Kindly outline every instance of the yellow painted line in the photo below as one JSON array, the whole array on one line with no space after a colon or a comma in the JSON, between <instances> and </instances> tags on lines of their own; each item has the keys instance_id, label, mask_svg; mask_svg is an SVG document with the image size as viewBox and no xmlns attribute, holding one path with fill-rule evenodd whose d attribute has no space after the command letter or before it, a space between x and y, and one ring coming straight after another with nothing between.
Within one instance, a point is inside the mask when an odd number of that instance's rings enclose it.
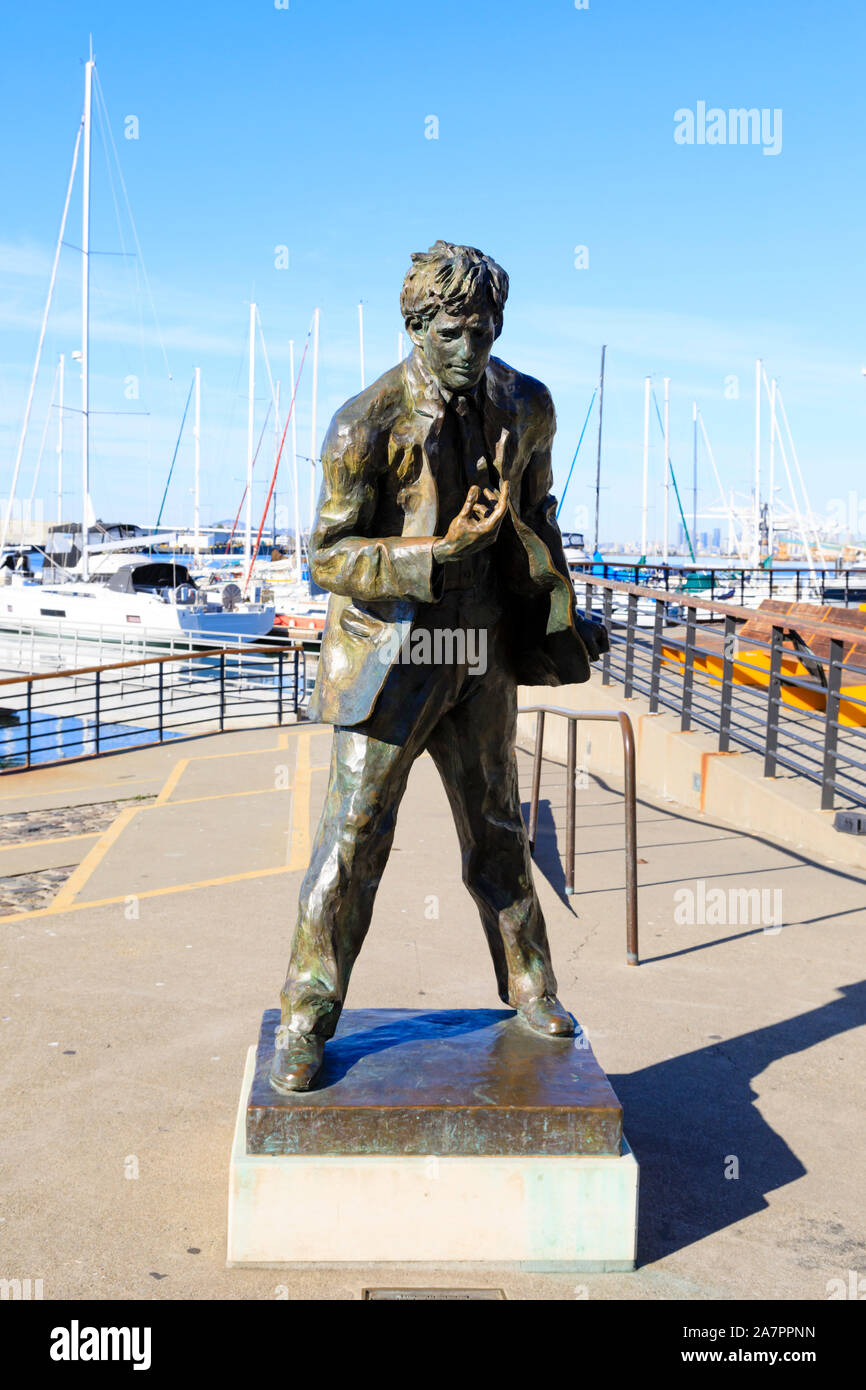
<instances>
[{"instance_id":1,"label":"yellow painted line","mask_svg":"<svg viewBox=\"0 0 866 1390\"><path fill-rule=\"evenodd\" d=\"M228 752L199 755L192 755L184 761L193 762L261 755L285 750L289 742L283 743L279 741L276 745L263 748L238 750Z\"/></svg>"},{"instance_id":2,"label":"yellow painted line","mask_svg":"<svg viewBox=\"0 0 866 1390\"><path fill-rule=\"evenodd\" d=\"M155 802L146 807L142 810L164 809L177 806L186 806L223 799L230 799L245 796L268 794L275 792L284 792L291 788L281 787L267 787L248 790L220 793L201 797L179 799L162 803L159 805Z\"/></svg>"},{"instance_id":3,"label":"yellow painted line","mask_svg":"<svg viewBox=\"0 0 866 1390\"><path fill-rule=\"evenodd\" d=\"M2 917L0 925L73 912L93 909L105 906L127 903L130 898L143 899L188 892L215 886L223 886L237 882L285 874L292 871L291 866L275 866L269 868L247 871L228 876L186 883L179 885L153 889L91 901L70 903L58 908L56 898L51 906Z\"/></svg>"},{"instance_id":4,"label":"yellow painted line","mask_svg":"<svg viewBox=\"0 0 866 1390\"><path fill-rule=\"evenodd\" d=\"M158 795L154 804L158 806L166 803L191 760L187 757L179 759L164 783Z\"/></svg>"},{"instance_id":5,"label":"yellow painted line","mask_svg":"<svg viewBox=\"0 0 866 1390\"><path fill-rule=\"evenodd\" d=\"M94 838L103 832L96 831L73 835L40 839L25 839L20 841L0 844L0 852L9 851L31 846L48 846L88 838Z\"/></svg>"},{"instance_id":6,"label":"yellow painted line","mask_svg":"<svg viewBox=\"0 0 866 1390\"><path fill-rule=\"evenodd\" d=\"M133 819L138 815L143 808L136 807L122 811L77 867L58 893L52 904L53 910L62 911L69 907L75 897L86 883L107 853Z\"/></svg>"},{"instance_id":7,"label":"yellow painted line","mask_svg":"<svg viewBox=\"0 0 866 1390\"><path fill-rule=\"evenodd\" d=\"M310 794L311 778L310 749L312 733L308 732L305 736L298 738L293 793L291 834L289 843L288 870L294 870L306 867L309 860L310 850Z\"/></svg>"}]
</instances>

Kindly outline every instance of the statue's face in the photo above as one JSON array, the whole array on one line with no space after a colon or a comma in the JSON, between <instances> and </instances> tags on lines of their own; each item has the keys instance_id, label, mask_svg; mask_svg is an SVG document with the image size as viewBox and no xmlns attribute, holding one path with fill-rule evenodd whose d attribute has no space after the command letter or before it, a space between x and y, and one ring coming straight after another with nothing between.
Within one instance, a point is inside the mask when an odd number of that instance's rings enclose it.
<instances>
[{"instance_id":1,"label":"statue's face","mask_svg":"<svg viewBox=\"0 0 866 1390\"><path fill-rule=\"evenodd\" d=\"M491 310L484 309L474 312L468 307L456 313L441 309L423 329L409 331L413 341L420 350L434 376L448 391L465 392L474 388L483 377L497 333L497 322Z\"/></svg>"}]
</instances>

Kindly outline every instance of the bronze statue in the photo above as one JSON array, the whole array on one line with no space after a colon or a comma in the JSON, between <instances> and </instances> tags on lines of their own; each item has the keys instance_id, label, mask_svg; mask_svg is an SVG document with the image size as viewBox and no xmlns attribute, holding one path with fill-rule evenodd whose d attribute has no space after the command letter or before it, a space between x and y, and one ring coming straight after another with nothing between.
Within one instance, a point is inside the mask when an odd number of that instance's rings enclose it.
<instances>
[{"instance_id":1,"label":"bronze statue","mask_svg":"<svg viewBox=\"0 0 866 1390\"><path fill-rule=\"evenodd\" d=\"M332 593L309 717L335 725L328 793L301 892L270 1081L278 1092L310 1089L340 1015L353 964L370 924L375 895L393 840L397 812L413 761L426 749L438 767L453 811L462 851L463 879L480 912L501 996L535 1032L559 1036L573 1032L572 1018L559 1003L520 804L515 750L517 685L582 683L607 643L605 629L578 616L551 494L555 409L546 387L489 355L501 328L509 280L503 269L480 251L439 241L428 252L415 254L402 288L401 308L414 349L410 356L337 411L322 448L323 482L309 553L312 579Z\"/></svg>"}]
</instances>

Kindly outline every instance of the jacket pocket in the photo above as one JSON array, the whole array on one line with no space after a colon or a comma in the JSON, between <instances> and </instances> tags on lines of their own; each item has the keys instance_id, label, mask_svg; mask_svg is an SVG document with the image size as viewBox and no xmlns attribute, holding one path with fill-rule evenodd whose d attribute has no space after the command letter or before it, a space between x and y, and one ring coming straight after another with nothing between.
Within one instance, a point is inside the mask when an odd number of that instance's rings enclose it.
<instances>
[{"instance_id":1,"label":"jacket pocket","mask_svg":"<svg viewBox=\"0 0 866 1390\"><path fill-rule=\"evenodd\" d=\"M339 618L340 627L351 636L370 639L378 636L386 625L382 620L361 610L350 603L343 610Z\"/></svg>"}]
</instances>

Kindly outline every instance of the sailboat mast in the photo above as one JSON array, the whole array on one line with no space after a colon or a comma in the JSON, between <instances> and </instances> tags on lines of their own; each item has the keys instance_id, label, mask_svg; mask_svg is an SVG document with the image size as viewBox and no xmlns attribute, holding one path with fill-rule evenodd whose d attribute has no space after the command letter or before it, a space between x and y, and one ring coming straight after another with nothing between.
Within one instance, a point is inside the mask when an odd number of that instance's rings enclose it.
<instances>
[{"instance_id":1,"label":"sailboat mast","mask_svg":"<svg viewBox=\"0 0 866 1390\"><path fill-rule=\"evenodd\" d=\"M310 459L311 468L310 485L309 526L311 536L314 522L316 497L316 460L318 373L319 349L319 321L320 311L317 307L314 312L313 345L312 409Z\"/></svg>"},{"instance_id":2,"label":"sailboat mast","mask_svg":"<svg viewBox=\"0 0 866 1390\"><path fill-rule=\"evenodd\" d=\"M775 538L774 511L776 415L776 378L771 380L770 401L771 422L769 454L768 513L768 555L771 564L774 550Z\"/></svg>"},{"instance_id":3,"label":"sailboat mast","mask_svg":"<svg viewBox=\"0 0 866 1390\"><path fill-rule=\"evenodd\" d=\"M753 539L753 566L759 567L761 558L760 525L760 458L761 438L760 434L761 422L761 381L762 361L759 357L756 361L755 434L754 512L753 519L754 534Z\"/></svg>"},{"instance_id":4,"label":"sailboat mast","mask_svg":"<svg viewBox=\"0 0 866 1390\"><path fill-rule=\"evenodd\" d=\"M293 479L294 505L295 553L296 562L296 580L300 583L302 570L298 465L296 417L296 411L292 406L291 416L292 475ZM290 340L289 346L290 364L290 379L294 398L295 393L294 348L294 341Z\"/></svg>"},{"instance_id":5,"label":"sailboat mast","mask_svg":"<svg viewBox=\"0 0 866 1390\"><path fill-rule=\"evenodd\" d=\"M201 409L201 368L196 366L195 371L194 457L194 552L197 558L201 547L200 522L200 431Z\"/></svg>"},{"instance_id":6,"label":"sailboat mast","mask_svg":"<svg viewBox=\"0 0 866 1390\"><path fill-rule=\"evenodd\" d=\"M62 523L63 452L64 398L65 366L65 354L59 355L58 407L58 422L56 452L57 458L57 514L56 519L58 524Z\"/></svg>"},{"instance_id":7,"label":"sailboat mast","mask_svg":"<svg viewBox=\"0 0 866 1390\"><path fill-rule=\"evenodd\" d=\"M697 551L698 540L697 525L698 472L698 435L697 412L697 402L693 401L693 480L692 537L693 547Z\"/></svg>"},{"instance_id":8,"label":"sailboat mast","mask_svg":"<svg viewBox=\"0 0 866 1390\"><path fill-rule=\"evenodd\" d=\"M640 554L645 560L647 549L648 476L649 454L650 414L650 401L651 379L648 375L645 379L644 406L643 468L642 491L641 535L641 547Z\"/></svg>"},{"instance_id":9,"label":"sailboat mast","mask_svg":"<svg viewBox=\"0 0 866 1390\"><path fill-rule=\"evenodd\" d=\"M600 487L602 439L604 379L606 345L602 346L599 389L599 409L596 476L595 499L594 553L598 552L599 533Z\"/></svg>"},{"instance_id":10,"label":"sailboat mast","mask_svg":"<svg viewBox=\"0 0 866 1390\"><path fill-rule=\"evenodd\" d=\"M82 335L81 356L82 408L82 543L81 564L83 580L89 579L88 552L88 536L90 503L89 472L89 330L90 268L91 139L93 59L91 46L90 55L85 68L85 86L83 148L82 217Z\"/></svg>"},{"instance_id":11,"label":"sailboat mast","mask_svg":"<svg viewBox=\"0 0 866 1390\"><path fill-rule=\"evenodd\" d=\"M665 377L664 382L664 423L663 427L664 439L664 515L663 538L663 560L666 567L669 561L669 523L670 499L670 378Z\"/></svg>"},{"instance_id":12,"label":"sailboat mast","mask_svg":"<svg viewBox=\"0 0 866 1390\"><path fill-rule=\"evenodd\" d=\"M255 378L255 341L256 303L250 303L249 345L248 406L248 441L247 460L244 565L245 573L249 574L252 548L252 478L254 454L254 400Z\"/></svg>"},{"instance_id":13,"label":"sailboat mast","mask_svg":"<svg viewBox=\"0 0 866 1390\"><path fill-rule=\"evenodd\" d=\"M273 533L272 544L275 548L277 544L277 497L276 474L278 467L280 452L281 433L280 426L280 400L281 386L279 378L275 386L274 450L275 475L274 480L272 506L272 527Z\"/></svg>"}]
</instances>

